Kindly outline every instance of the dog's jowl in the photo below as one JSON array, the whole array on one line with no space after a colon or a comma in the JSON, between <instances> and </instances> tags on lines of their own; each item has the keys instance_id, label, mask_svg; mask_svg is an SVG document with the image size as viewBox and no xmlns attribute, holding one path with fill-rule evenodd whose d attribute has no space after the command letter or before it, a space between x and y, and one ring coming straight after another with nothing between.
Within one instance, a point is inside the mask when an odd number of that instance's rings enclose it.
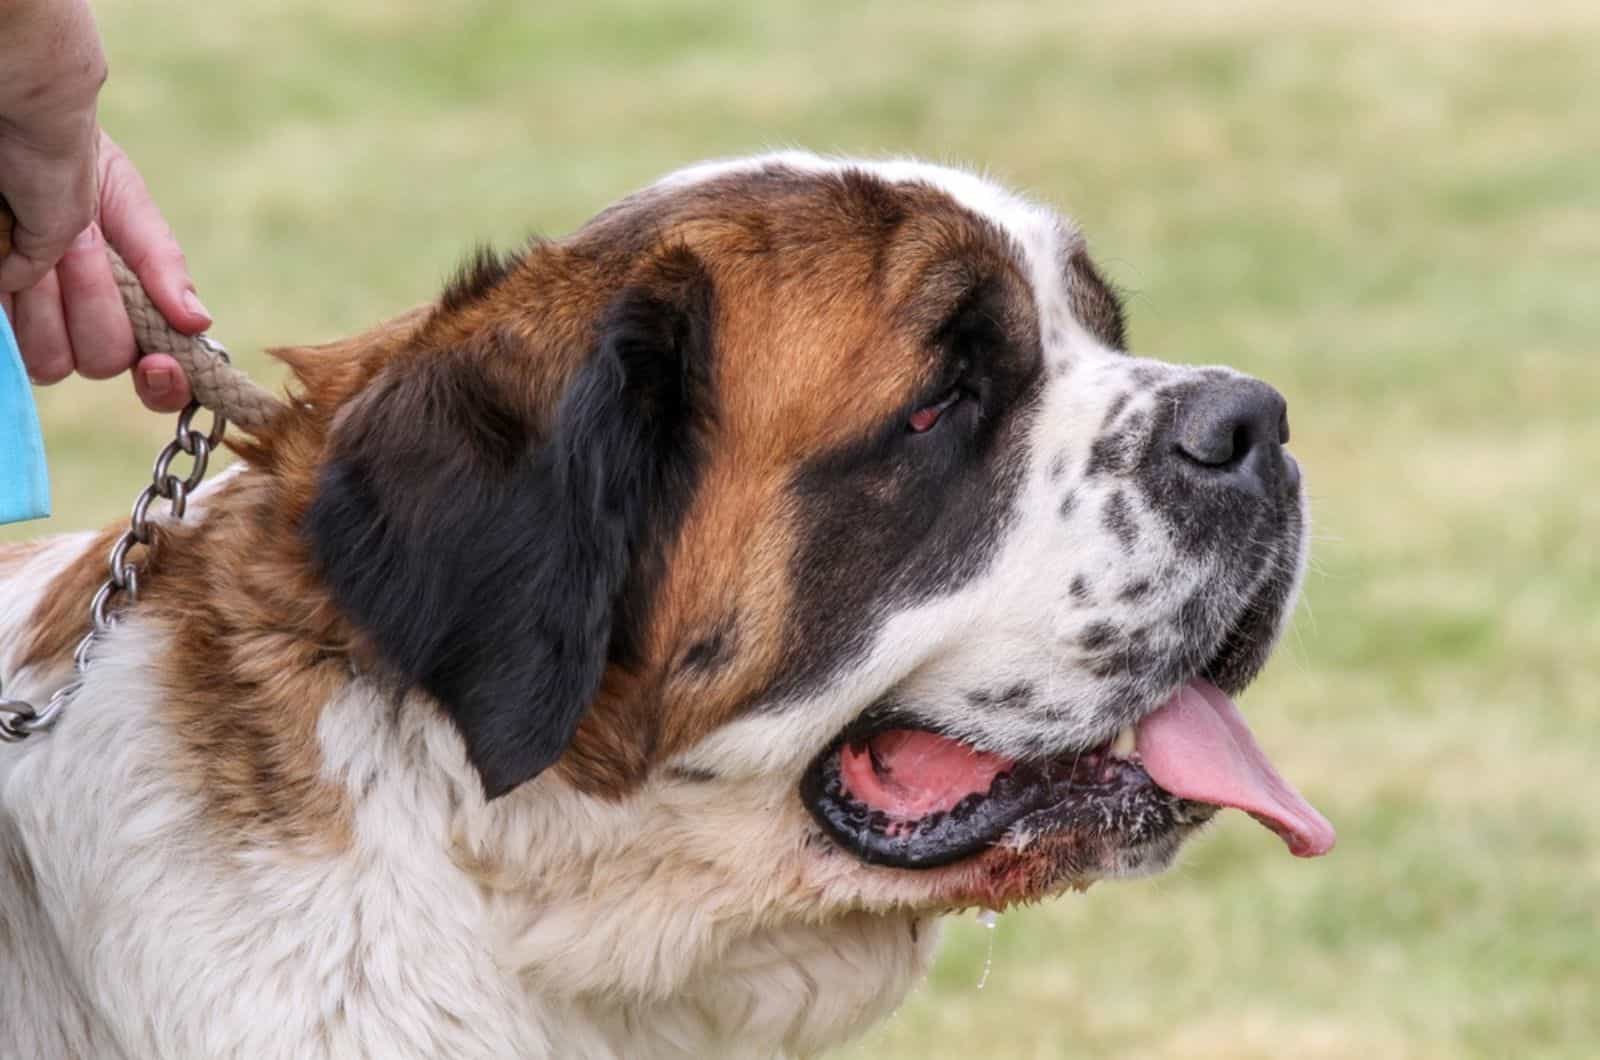
<instances>
[{"instance_id":1,"label":"dog's jowl","mask_svg":"<svg viewBox=\"0 0 1600 1060\"><path fill-rule=\"evenodd\" d=\"M296 400L158 540L138 603L123 614L53 732L0 748L0 1013L12 1055L35 1057L680 1057L809 1055L858 1034L896 1005L929 965L942 911L1036 899L1093 881L1158 872L1220 806L1248 810L1302 856L1327 851L1332 829L1271 767L1230 699L1257 674L1287 618L1306 559L1306 512L1282 395L1227 368L1184 368L1129 353L1121 305L1072 222L969 174L931 166L781 155L684 170L609 208L569 238L476 259L434 304L329 348L283 350ZM90 534L0 549L0 683L38 702L65 681L108 539Z\"/></svg>"}]
</instances>

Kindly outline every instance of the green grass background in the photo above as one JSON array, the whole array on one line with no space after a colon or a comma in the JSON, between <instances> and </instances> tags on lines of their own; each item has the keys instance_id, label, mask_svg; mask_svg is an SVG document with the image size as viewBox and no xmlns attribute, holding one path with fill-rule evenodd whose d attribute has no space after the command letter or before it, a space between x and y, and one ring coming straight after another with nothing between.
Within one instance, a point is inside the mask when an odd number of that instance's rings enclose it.
<instances>
[{"instance_id":1,"label":"green grass background","mask_svg":"<svg viewBox=\"0 0 1600 1060\"><path fill-rule=\"evenodd\" d=\"M98 5L112 63L103 119L140 165L182 239L221 336L255 374L276 378L261 345L337 337L430 296L470 244L565 231L621 194L693 159L792 144L852 153L909 153L976 164L1080 218L1109 274L1128 291L1134 348L1170 360L1230 363L1268 378L1287 394L1316 512L1315 568L1292 633L1243 705L1280 764L1341 827L1331 858L1301 864L1243 816L1229 815L1164 879L1095 889L1004 917L993 934L992 972L979 990L990 935L969 919L955 923L927 985L849 1057L1594 1057L1600 1051L1600 468L1600 6L1593 3L1271 4L1267 3L714 4L248 0L218 4L107 0ZM169 423L140 411L124 383L71 383L40 392L61 529L120 519Z\"/></svg>"}]
</instances>

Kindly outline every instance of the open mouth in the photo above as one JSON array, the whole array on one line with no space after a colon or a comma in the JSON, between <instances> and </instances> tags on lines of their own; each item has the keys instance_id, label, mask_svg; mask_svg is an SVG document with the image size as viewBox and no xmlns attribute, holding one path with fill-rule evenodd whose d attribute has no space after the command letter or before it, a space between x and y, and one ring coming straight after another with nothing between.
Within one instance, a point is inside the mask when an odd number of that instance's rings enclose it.
<instances>
[{"instance_id":1,"label":"open mouth","mask_svg":"<svg viewBox=\"0 0 1600 1060\"><path fill-rule=\"evenodd\" d=\"M867 719L850 728L806 770L800 793L810 812L835 841L868 863L903 868L930 869L970 858L1006 839L1080 833L1122 849L1135 848L1202 824L1219 807L1241 808L1281 836L1296 857L1325 854L1334 843L1333 827L1280 776L1255 741L1236 705L1215 686L1197 679L1185 685L1157 710L1104 743L1043 761L1021 761L997 755L898 718Z\"/></svg>"}]
</instances>

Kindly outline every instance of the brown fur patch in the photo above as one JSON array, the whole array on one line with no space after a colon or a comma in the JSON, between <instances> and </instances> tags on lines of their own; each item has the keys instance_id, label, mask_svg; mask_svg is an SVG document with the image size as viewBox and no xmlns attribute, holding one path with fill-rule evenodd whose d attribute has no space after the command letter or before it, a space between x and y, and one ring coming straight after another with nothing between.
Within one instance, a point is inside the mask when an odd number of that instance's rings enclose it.
<instances>
[{"instance_id":1,"label":"brown fur patch","mask_svg":"<svg viewBox=\"0 0 1600 1060\"><path fill-rule=\"evenodd\" d=\"M74 650L89 628L89 606L95 594L109 574L108 561L111 548L120 537L124 527L113 526L100 531L80 554L59 570L46 587L28 620L28 635L18 659L19 667L46 670L68 663Z\"/></svg>"},{"instance_id":2,"label":"brown fur patch","mask_svg":"<svg viewBox=\"0 0 1600 1060\"><path fill-rule=\"evenodd\" d=\"M188 776L225 835L268 835L297 846L336 847L348 839L349 811L342 791L322 778L316 730L323 707L349 683L350 669L340 649L350 639L295 552L294 534L283 535L279 506L294 503L292 487L283 480L247 477L231 483L203 527L173 530L164 543L162 561L146 593L149 613L161 624L168 649L158 663L162 711L183 753L177 769Z\"/></svg>"}]
</instances>

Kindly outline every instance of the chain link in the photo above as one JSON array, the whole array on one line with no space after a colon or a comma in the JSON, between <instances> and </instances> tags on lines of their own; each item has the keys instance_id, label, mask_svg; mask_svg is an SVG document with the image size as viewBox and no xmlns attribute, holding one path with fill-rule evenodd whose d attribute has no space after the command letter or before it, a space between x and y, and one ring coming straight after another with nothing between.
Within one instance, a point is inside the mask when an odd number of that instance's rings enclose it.
<instances>
[{"instance_id":1,"label":"chain link","mask_svg":"<svg viewBox=\"0 0 1600 1060\"><path fill-rule=\"evenodd\" d=\"M223 441L227 424L223 416L215 414L209 431L196 430L192 422L202 406L193 400L179 415L174 438L164 446L153 465L151 481L134 501L128 527L119 537L108 556L109 576L96 592L89 604L90 627L74 649L75 677L55 691L41 710L24 701L7 699L0 693L0 742L19 742L40 731L48 730L58 719L67 702L81 688L97 639L116 626L118 619L111 606L122 596L127 604L138 602L140 561L132 555L135 548L150 546L153 537L149 509L157 499L166 500L168 517L175 522L185 517L188 499L205 478L209 457ZM225 362L229 360L226 349L207 336L198 339ZM173 463L181 456L189 456L193 462L185 476L174 474Z\"/></svg>"}]
</instances>

